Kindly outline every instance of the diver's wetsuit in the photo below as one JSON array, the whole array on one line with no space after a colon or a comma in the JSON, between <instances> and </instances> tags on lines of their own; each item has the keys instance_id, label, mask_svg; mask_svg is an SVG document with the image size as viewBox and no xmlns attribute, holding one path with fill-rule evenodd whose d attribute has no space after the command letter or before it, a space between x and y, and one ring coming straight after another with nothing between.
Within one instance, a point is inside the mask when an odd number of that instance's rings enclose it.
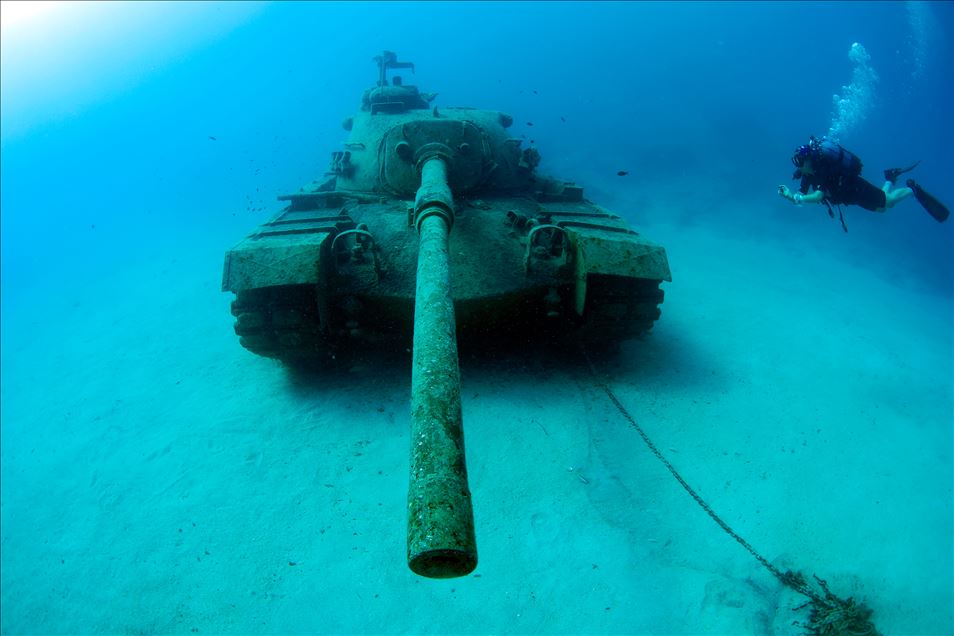
<instances>
[{"instance_id":1,"label":"diver's wetsuit","mask_svg":"<svg viewBox=\"0 0 954 636\"><path fill-rule=\"evenodd\" d=\"M847 175L840 172L837 166L827 165L823 162L819 162L814 168L815 173L810 175L803 173L799 190L803 194L807 194L814 190L821 190L825 196L824 202L833 205L856 205L871 211L883 210L886 206L886 192L857 175Z\"/></svg>"}]
</instances>

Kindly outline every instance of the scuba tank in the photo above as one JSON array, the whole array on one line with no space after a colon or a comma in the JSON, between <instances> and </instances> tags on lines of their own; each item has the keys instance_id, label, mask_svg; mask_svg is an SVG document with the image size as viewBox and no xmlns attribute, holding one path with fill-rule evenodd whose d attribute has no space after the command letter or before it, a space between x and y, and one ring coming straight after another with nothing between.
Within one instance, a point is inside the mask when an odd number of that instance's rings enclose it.
<instances>
[{"instance_id":1,"label":"scuba tank","mask_svg":"<svg viewBox=\"0 0 954 636\"><path fill-rule=\"evenodd\" d=\"M826 138L819 140L813 139L814 153L817 161L824 164L827 170L842 176L856 176L860 175L863 165L859 157L840 145Z\"/></svg>"}]
</instances>

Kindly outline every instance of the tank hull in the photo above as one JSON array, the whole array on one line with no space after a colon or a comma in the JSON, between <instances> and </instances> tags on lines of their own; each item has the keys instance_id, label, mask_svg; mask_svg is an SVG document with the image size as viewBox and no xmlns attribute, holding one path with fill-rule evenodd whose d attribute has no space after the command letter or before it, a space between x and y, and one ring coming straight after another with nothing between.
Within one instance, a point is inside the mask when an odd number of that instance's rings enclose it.
<instances>
[{"instance_id":1,"label":"tank hull","mask_svg":"<svg viewBox=\"0 0 954 636\"><path fill-rule=\"evenodd\" d=\"M459 199L449 247L452 292L459 338L532 340L541 338L608 342L627 339L648 331L659 316L663 295L660 283L671 279L665 250L632 230L621 217L583 199L578 187L544 180L545 188L526 196L485 196ZM257 354L286 361L320 360L343 348L411 341L418 239L410 218L414 200L389 197L375 192L315 192L289 196L289 206L227 253L222 288L237 294L232 308L242 345Z\"/></svg>"}]
</instances>

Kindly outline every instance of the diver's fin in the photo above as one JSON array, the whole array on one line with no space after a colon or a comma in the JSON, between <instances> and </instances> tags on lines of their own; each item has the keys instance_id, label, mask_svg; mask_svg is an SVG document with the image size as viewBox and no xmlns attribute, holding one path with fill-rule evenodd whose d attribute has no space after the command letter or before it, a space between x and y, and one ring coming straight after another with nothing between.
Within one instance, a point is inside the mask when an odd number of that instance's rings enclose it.
<instances>
[{"instance_id":1,"label":"diver's fin","mask_svg":"<svg viewBox=\"0 0 954 636\"><path fill-rule=\"evenodd\" d=\"M920 164L920 159L908 167L904 168L896 168L886 169L884 172L885 179L893 184L896 180L899 175L908 172L912 170Z\"/></svg>"},{"instance_id":2,"label":"diver's fin","mask_svg":"<svg viewBox=\"0 0 954 636\"><path fill-rule=\"evenodd\" d=\"M914 195L918 201L927 212L939 222L944 222L950 215L949 209L931 194L927 192L912 179L908 179L906 185L913 190Z\"/></svg>"}]
</instances>

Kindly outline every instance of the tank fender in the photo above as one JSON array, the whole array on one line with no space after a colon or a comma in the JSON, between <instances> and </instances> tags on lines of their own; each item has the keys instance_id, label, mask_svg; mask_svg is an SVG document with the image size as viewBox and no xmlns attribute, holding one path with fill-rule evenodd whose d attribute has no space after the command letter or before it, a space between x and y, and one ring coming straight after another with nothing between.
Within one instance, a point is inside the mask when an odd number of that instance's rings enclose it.
<instances>
[{"instance_id":1,"label":"tank fender","mask_svg":"<svg viewBox=\"0 0 954 636\"><path fill-rule=\"evenodd\" d=\"M584 233L567 227L574 256L573 261L575 296L575 309L578 315L583 315L587 290L587 279L590 274L617 276L664 281L671 281L671 275L665 250L660 246L644 239L636 234L619 233L602 230L591 230Z\"/></svg>"}]
</instances>

